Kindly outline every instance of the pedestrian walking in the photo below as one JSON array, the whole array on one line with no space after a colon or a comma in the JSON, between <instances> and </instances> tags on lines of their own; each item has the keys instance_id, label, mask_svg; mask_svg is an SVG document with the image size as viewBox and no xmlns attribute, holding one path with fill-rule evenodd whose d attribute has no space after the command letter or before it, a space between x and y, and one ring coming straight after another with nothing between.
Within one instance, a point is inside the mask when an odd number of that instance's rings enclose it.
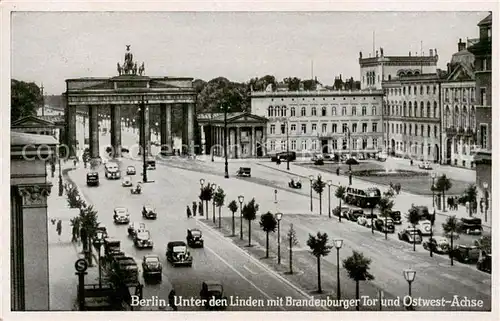
<instances>
[{"instance_id":1,"label":"pedestrian walking","mask_svg":"<svg viewBox=\"0 0 500 321\"><path fill-rule=\"evenodd\" d=\"M193 216L196 216L197 214L197 203L198 202L194 201L193 200L192 205Z\"/></svg>"},{"instance_id":2,"label":"pedestrian walking","mask_svg":"<svg viewBox=\"0 0 500 321\"><path fill-rule=\"evenodd\" d=\"M172 309L173 311L177 311L178 309L175 303L175 298L176 294L175 290L172 289L169 294L168 297L169 305Z\"/></svg>"},{"instance_id":3,"label":"pedestrian walking","mask_svg":"<svg viewBox=\"0 0 500 321\"><path fill-rule=\"evenodd\" d=\"M191 217L192 213L191 214L191 210L189 206L189 204L186 208L186 212L188 219Z\"/></svg>"},{"instance_id":4,"label":"pedestrian walking","mask_svg":"<svg viewBox=\"0 0 500 321\"><path fill-rule=\"evenodd\" d=\"M77 239L77 230L76 225L73 225L72 230L72 237L71 242L75 242L79 241Z\"/></svg>"},{"instance_id":5,"label":"pedestrian walking","mask_svg":"<svg viewBox=\"0 0 500 321\"><path fill-rule=\"evenodd\" d=\"M479 205L480 207L480 213L483 214L484 202L484 198L481 198Z\"/></svg>"},{"instance_id":6,"label":"pedestrian walking","mask_svg":"<svg viewBox=\"0 0 500 321\"><path fill-rule=\"evenodd\" d=\"M57 223L56 228L57 234L58 232L59 239L60 241L60 236L62 232L62 222L60 219Z\"/></svg>"},{"instance_id":7,"label":"pedestrian walking","mask_svg":"<svg viewBox=\"0 0 500 321\"><path fill-rule=\"evenodd\" d=\"M204 216L203 208L203 204L201 200L198 205L199 213L200 216Z\"/></svg>"}]
</instances>

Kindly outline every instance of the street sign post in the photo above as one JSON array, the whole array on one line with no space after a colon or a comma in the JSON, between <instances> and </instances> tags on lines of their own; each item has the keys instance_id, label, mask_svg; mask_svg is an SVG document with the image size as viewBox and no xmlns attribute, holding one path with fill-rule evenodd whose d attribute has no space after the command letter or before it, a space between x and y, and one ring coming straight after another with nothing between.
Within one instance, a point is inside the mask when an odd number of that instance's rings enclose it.
<instances>
[{"instance_id":1,"label":"street sign post","mask_svg":"<svg viewBox=\"0 0 500 321\"><path fill-rule=\"evenodd\" d=\"M78 259L75 263L76 275L78 275L78 294L79 310L82 311L84 310L84 304L85 300L84 293L85 276L87 273L86 271L88 267L88 262L84 259Z\"/></svg>"}]
</instances>

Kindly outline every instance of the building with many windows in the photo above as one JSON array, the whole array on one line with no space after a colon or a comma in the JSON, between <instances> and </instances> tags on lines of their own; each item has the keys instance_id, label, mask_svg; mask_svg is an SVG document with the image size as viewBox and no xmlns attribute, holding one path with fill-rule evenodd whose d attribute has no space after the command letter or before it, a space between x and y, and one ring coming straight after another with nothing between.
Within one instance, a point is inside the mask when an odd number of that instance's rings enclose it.
<instances>
[{"instance_id":1,"label":"building with many windows","mask_svg":"<svg viewBox=\"0 0 500 321\"><path fill-rule=\"evenodd\" d=\"M473 147L475 143L475 131L476 127L475 120L475 86L474 63L474 57L466 48L466 43L460 39L458 45L458 51L452 57L448 65L447 78L442 82L441 99L441 108L442 146L442 162L445 164L470 168L474 167L474 152Z\"/></svg>"},{"instance_id":2,"label":"building with many windows","mask_svg":"<svg viewBox=\"0 0 500 321\"><path fill-rule=\"evenodd\" d=\"M343 152L374 153L381 151L382 145L382 102L383 92L379 90L352 91L330 90L319 90L321 91L251 92L251 114L268 118L266 147L269 154L287 150L287 140L289 150L294 151L301 155L305 155L317 153L339 153Z\"/></svg>"}]
</instances>

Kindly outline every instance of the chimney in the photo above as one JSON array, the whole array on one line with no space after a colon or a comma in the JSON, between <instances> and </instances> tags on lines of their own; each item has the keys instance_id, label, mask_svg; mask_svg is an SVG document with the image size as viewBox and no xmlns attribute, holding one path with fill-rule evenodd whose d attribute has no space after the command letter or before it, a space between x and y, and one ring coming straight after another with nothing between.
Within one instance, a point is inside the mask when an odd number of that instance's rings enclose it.
<instances>
[{"instance_id":1,"label":"chimney","mask_svg":"<svg viewBox=\"0 0 500 321\"><path fill-rule=\"evenodd\" d=\"M433 54L433 49L430 49L429 52L429 56L431 56L432 58Z\"/></svg>"},{"instance_id":2,"label":"chimney","mask_svg":"<svg viewBox=\"0 0 500 321\"><path fill-rule=\"evenodd\" d=\"M460 37L458 44L458 51L461 51L466 49L466 43L461 41L463 40Z\"/></svg>"}]
</instances>

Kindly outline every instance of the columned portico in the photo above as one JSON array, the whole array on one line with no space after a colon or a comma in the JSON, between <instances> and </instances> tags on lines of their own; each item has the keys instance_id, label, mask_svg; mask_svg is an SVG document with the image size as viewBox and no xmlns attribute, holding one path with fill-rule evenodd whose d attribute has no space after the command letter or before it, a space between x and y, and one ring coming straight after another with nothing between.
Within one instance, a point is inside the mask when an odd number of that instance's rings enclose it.
<instances>
[{"instance_id":1,"label":"columned portico","mask_svg":"<svg viewBox=\"0 0 500 321\"><path fill-rule=\"evenodd\" d=\"M173 149L172 142L172 138L171 123L172 113L171 104L160 104L160 132L162 151L166 153L171 153Z\"/></svg>"},{"instance_id":2,"label":"columned portico","mask_svg":"<svg viewBox=\"0 0 500 321\"><path fill-rule=\"evenodd\" d=\"M121 121L120 110L119 106L112 106L110 107L111 123L111 143L112 149L114 153L114 157L121 157Z\"/></svg>"},{"instance_id":3,"label":"columned portico","mask_svg":"<svg viewBox=\"0 0 500 321\"><path fill-rule=\"evenodd\" d=\"M100 157L99 152L99 143L98 120L98 106L96 105L93 105L89 106L89 138L90 136L89 142L90 154L91 158L98 158Z\"/></svg>"}]
</instances>

